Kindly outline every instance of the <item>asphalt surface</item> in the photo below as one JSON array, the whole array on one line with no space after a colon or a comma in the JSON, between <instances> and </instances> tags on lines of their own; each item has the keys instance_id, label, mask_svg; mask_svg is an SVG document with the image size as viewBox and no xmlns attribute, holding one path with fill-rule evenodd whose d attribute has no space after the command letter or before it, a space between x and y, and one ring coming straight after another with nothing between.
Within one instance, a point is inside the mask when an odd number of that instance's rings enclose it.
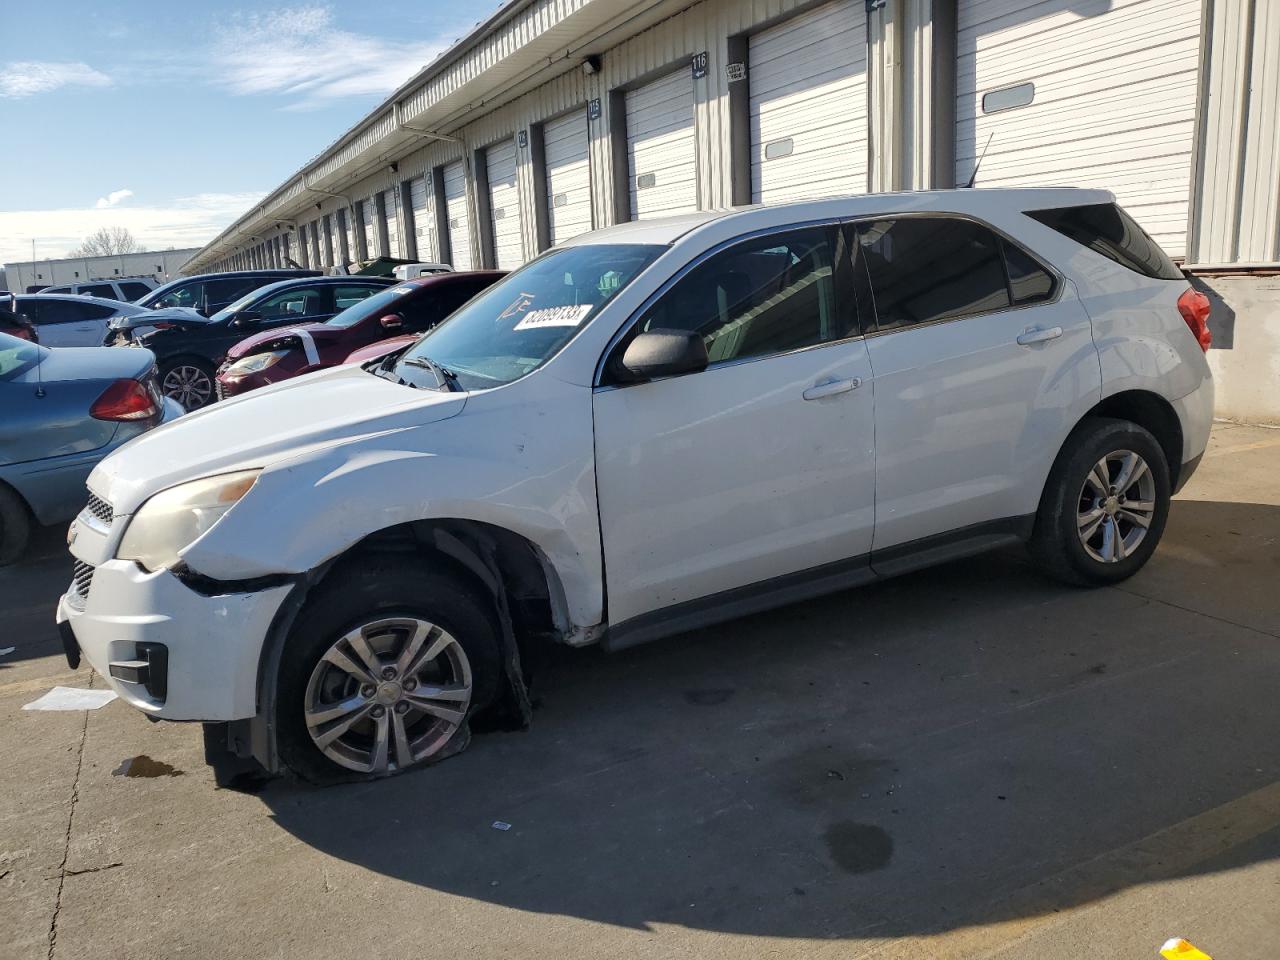
<instances>
[{"instance_id":1,"label":"asphalt surface","mask_svg":"<svg viewBox=\"0 0 1280 960\"><path fill-rule=\"evenodd\" d=\"M974 559L625 652L563 651L539 680L533 729L477 736L468 752L437 767L382 782L320 790L280 780L242 792L214 788L197 725L152 724L119 701L93 712L38 713L19 710L54 685L101 686L88 669L67 670L51 619L70 567L58 531L46 531L29 559L0 572L1 648L0 718L0 958L337 957L1027 957L1153 957L1165 938L1183 935L1219 960L1273 956L1280 906L1280 431L1220 424L1201 470L1175 504L1163 545L1145 571L1117 589L1075 591L1040 578L1017 550Z\"/></svg>"}]
</instances>

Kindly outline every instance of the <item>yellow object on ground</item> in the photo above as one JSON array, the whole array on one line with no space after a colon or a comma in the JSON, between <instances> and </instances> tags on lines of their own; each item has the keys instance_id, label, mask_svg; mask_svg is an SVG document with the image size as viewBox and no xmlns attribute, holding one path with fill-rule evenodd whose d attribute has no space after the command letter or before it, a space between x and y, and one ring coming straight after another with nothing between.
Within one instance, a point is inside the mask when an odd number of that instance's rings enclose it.
<instances>
[{"instance_id":1,"label":"yellow object on ground","mask_svg":"<svg viewBox=\"0 0 1280 960\"><path fill-rule=\"evenodd\" d=\"M1160 956L1169 960L1213 960L1209 956L1182 938L1171 938L1159 949Z\"/></svg>"}]
</instances>

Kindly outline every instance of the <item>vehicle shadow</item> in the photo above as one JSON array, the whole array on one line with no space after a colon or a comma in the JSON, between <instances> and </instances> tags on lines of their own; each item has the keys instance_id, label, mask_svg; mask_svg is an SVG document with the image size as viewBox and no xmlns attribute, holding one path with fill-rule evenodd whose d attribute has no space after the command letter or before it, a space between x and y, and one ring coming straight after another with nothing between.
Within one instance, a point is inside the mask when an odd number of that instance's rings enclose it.
<instances>
[{"instance_id":1,"label":"vehicle shadow","mask_svg":"<svg viewBox=\"0 0 1280 960\"><path fill-rule=\"evenodd\" d=\"M282 781L261 794L280 827L320 851L396 879L508 907L637 928L660 924L769 936L847 938L924 934L1054 912L1134 886L1280 856L1280 654L1280 599L1276 584L1280 507L1180 500L1161 549L1146 571L1119 589L1071 590L1044 580L1015 552L986 556L614 655L563 650L539 679L534 725L527 733L479 736L468 752L435 768L381 782L321 790Z\"/></svg>"}]
</instances>

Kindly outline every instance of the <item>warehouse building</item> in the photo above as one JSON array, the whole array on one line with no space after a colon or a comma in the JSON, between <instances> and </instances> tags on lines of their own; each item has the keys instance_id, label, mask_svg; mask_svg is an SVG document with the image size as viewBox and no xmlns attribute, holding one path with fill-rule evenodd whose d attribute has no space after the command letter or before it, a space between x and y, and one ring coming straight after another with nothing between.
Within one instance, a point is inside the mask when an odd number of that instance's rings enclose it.
<instances>
[{"instance_id":1,"label":"warehouse building","mask_svg":"<svg viewBox=\"0 0 1280 960\"><path fill-rule=\"evenodd\" d=\"M326 267L380 255L451 262L456 268L513 267L577 233L617 222L693 210L839 194L956 186L1073 185L1110 189L1159 242L1215 294L1220 413L1280 422L1275 372L1280 360L1280 3L1264 0L781 0L511 0L194 256L186 272L286 264Z\"/></svg>"},{"instance_id":2,"label":"warehouse building","mask_svg":"<svg viewBox=\"0 0 1280 960\"><path fill-rule=\"evenodd\" d=\"M183 266L200 253L198 247L102 256L49 259L7 263L0 275L5 278L0 288L25 293L35 292L46 287L98 280L118 280L122 278L145 277L160 285L180 275Z\"/></svg>"}]
</instances>

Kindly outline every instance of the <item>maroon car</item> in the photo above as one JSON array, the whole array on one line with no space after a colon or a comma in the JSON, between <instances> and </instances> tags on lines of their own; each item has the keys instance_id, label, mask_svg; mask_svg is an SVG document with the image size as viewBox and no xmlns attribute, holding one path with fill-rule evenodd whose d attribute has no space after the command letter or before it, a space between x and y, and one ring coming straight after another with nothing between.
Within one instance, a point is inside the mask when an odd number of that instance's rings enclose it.
<instances>
[{"instance_id":1,"label":"maroon car","mask_svg":"<svg viewBox=\"0 0 1280 960\"><path fill-rule=\"evenodd\" d=\"M352 352L380 340L408 333L419 334L434 326L475 295L505 275L503 271L476 271L440 274L409 280L372 295L323 322L278 328L250 336L231 347L216 376L219 397L226 397L343 363Z\"/></svg>"}]
</instances>

